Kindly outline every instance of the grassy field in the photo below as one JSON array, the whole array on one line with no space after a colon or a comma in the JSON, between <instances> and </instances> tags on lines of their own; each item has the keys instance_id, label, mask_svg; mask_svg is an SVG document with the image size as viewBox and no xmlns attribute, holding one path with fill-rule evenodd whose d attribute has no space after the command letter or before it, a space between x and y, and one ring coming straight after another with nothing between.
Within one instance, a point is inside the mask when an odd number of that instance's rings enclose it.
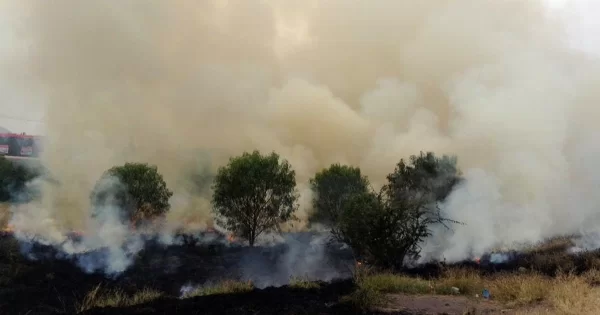
<instances>
[{"instance_id":1,"label":"grassy field","mask_svg":"<svg viewBox=\"0 0 600 315\"><path fill-rule=\"evenodd\" d=\"M442 277L427 280L398 274L386 273L369 273L363 270L364 274L357 276L357 290L351 295L346 297L346 301L354 304L359 308L368 309L384 305L390 301L390 295L397 294L420 295L462 295L475 299L481 299L482 289L487 289L491 294L491 299L497 302L505 309L512 309L517 314L600 314L600 290L597 286L600 274L597 270L591 270L581 275L565 273L552 278L535 272L513 273L501 273L492 276L484 277L471 270L449 269Z\"/></svg>"}]
</instances>

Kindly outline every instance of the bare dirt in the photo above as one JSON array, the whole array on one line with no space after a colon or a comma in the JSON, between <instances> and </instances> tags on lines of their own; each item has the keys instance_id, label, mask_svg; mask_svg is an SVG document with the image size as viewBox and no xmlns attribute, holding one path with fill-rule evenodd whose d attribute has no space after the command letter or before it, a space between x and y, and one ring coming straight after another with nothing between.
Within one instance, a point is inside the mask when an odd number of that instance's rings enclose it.
<instances>
[{"instance_id":1,"label":"bare dirt","mask_svg":"<svg viewBox=\"0 0 600 315\"><path fill-rule=\"evenodd\" d=\"M452 315L456 314L460 315L467 314L516 314L516 310L507 308L496 302L489 300L485 300L481 298L471 298L463 296L443 296L423 295L419 296L409 295L399 295L395 294L386 296L389 301L385 307L379 308L380 311L393 313L403 311L409 314L445 314Z\"/></svg>"}]
</instances>

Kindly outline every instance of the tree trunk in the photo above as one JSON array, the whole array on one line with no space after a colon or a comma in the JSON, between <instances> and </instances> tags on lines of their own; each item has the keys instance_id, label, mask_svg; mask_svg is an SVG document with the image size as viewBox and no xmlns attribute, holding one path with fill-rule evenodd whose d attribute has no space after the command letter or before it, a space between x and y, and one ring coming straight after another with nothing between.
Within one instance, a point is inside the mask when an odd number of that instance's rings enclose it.
<instances>
[{"instance_id":1,"label":"tree trunk","mask_svg":"<svg viewBox=\"0 0 600 315\"><path fill-rule=\"evenodd\" d=\"M256 236L255 229L251 229L249 235L248 242L249 240L249 245L250 247L254 247L255 240Z\"/></svg>"}]
</instances>

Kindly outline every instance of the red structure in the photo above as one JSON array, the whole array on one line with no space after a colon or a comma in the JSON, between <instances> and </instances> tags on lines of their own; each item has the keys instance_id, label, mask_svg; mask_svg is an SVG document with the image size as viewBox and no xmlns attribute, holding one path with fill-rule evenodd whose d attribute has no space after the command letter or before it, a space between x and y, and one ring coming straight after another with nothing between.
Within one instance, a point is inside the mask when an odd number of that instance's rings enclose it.
<instances>
[{"instance_id":1,"label":"red structure","mask_svg":"<svg viewBox=\"0 0 600 315\"><path fill-rule=\"evenodd\" d=\"M23 157L38 157L42 150L41 137L37 136L23 134L7 133L0 133L0 155L8 156Z\"/></svg>"}]
</instances>

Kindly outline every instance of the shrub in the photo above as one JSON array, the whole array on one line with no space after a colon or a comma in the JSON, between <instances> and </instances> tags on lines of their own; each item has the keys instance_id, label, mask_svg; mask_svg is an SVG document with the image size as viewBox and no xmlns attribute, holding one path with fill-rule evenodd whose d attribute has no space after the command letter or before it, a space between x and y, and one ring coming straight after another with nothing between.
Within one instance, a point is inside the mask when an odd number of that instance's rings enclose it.
<instances>
[{"instance_id":1,"label":"shrub","mask_svg":"<svg viewBox=\"0 0 600 315\"><path fill-rule=\"evenodd\" d=\"M402 159L398 164L394 172L387 176L388 181L378 193L372 192L365 192L352 196L349 201L345 203L339 226L342 239L351 246L360 259L366 260L373 264L388 268L398 268L402 267L406 259L417 259L420 252L419 244L431 234L430 226L434 224L460 223L442 216L438 204L448 196L452 189L460 180L455 158L444 157L438 160L433 153L422 154L418 156L412 156L408 164Z\"/></svg>"},{"instance_id":2,"label":"shrub","mask_svg":"<svg viewBox=\"0 0 600 315\"><path fill-rule=\"evenodd\" d=\"M369 187L369 182L366 176L363 176L359 168L355 167L337 164L332 164L330 167L319 172L310 180L310 184L313 195L312 205L314 211L310 218L310 223L320 223L329 227L332 233L336 238L341 239L342 237L339 230L340 217L347 202L355 195L368 193Z\"/></svg>"},{"instance_id":3,"label":"shrub","mask_svg":"<svg viewBox=\"0 0 600 315\"><path fill-rule=\"evenodd\" d=\"M96 211L101 210L105 207L115 206L122 210L127 218L134 222L157 217L163 215L170 209L169 200L173 193L168 188L162 176L158 171L157 166L150 166L144 163L127 163L122 166L117 166L107 170L96 184L91 194L91 201Z\"/></svg>"},{"instance_id":4,"label":"shrub","mask_svg":"<svg viewBox=\"0 0 600 315\"><path fill-rule=\"evenodd\" d=\"M27 183L36 178L38 174L26 166L19 163L8 160L4 156L0 156L0 202L14 202L27 201L34 197L33 192L27 189Z\"/></svg>"}]
</instances>

